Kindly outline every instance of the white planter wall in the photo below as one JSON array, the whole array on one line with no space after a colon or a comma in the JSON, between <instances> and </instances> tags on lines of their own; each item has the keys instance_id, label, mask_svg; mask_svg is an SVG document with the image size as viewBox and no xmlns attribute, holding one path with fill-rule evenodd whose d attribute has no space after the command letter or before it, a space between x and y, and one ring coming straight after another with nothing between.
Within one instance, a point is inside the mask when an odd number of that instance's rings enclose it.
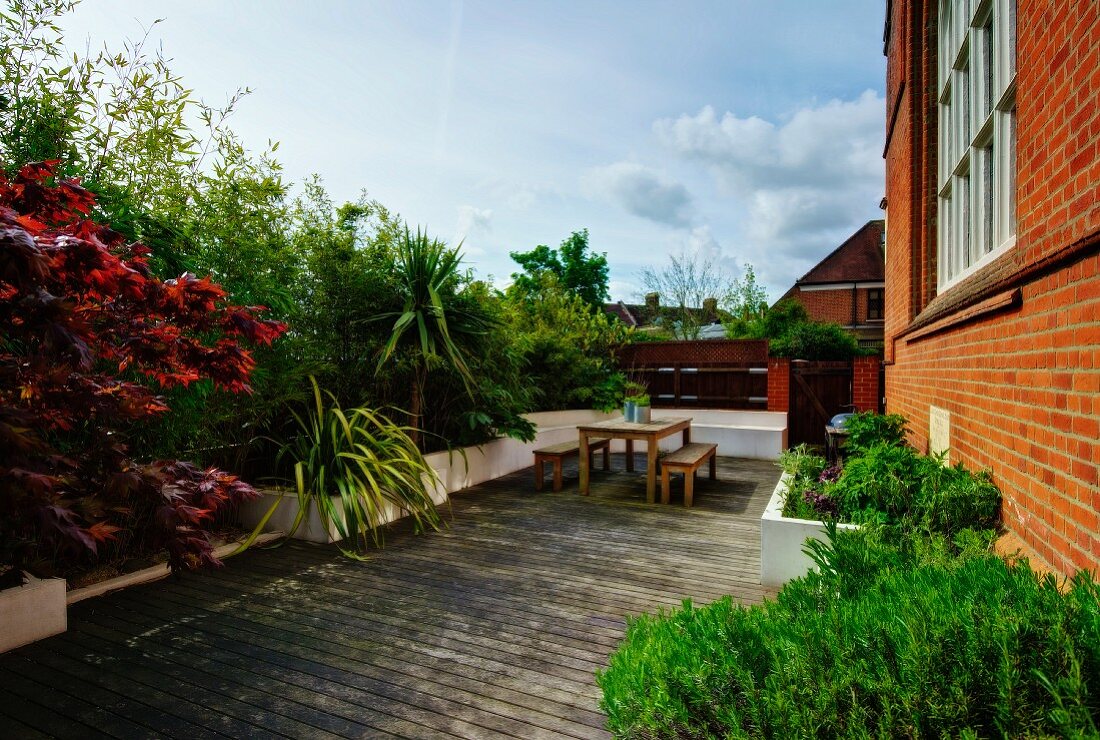
<instances>
[{"instance_id":1,"label":"white planter wall","mask_svg":"<svg viewBox=\"0 0 1100 740\"><path fill-rule=\"evenodd\" d=\"M811 569L816 570L816 566L803 549L805 542L812 538L823 542L828 541L824 522L782 517L782 510L790 478L785 472L776 487L761 520L761 585L774 587L784 585L787 581L806 575ZM857 525L839 523L838 530L850 530L859 529Z\"/></svg>"},{"instance_id":2,"label":"white planter wall","mask_svg":"<svg viewBox=\"0 0 1100 740\"><path fill-rule=\"evenodd\" d=\"M621 413L604 413L592 410L565 410L533 413L525 415L537 428L536 439L530 443L502 437L478 447L464 448L465 460L459 451L431 453L425 457L440 479L432 495L437 504L443 503L450 494L532 466L534 449L576 439L578 425L619 418ZM762 459L777 459L787 443L786 414L774 412L685 409L653 409L653 419L692 416L692 441L718 443L718 455ZM316 542L332 542L339 535L334 531L326 532L321 524L318 512L314 509L303 523L294 537ZM287 495L265 527L267 531L289 531L297 512L296 496ZM242 505L242 521L246 526L255 527L280 493L276 491L264 491L262 499ZM661 441L661 449L668 450L679 447L682 435L676 434ZM612 450L619 453L625 450L624 440L613 440ZM399 517L400 512L391 509L386 518L387 523ZM635 445L636 452L644 453L644 443Z\"/></svg>"},{"instance_id":3,"label":"white planter wall","mask_svg":"<svg viewBox=\"0 0 1100 740\"><path fill-rule=\"evenodd\" d=\"M0 591L0 653L66 631L67 625L66 581L62 579L54 578L41 580L28 575L24 585Z\"/></svg>"}]
</instances>

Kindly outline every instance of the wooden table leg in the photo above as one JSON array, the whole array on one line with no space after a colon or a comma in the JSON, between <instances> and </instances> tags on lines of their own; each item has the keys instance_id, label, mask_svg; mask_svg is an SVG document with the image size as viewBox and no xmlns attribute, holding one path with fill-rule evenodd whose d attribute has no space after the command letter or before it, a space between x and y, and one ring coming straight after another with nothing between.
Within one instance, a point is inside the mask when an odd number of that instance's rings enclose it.
<instances>
[{"instance_id":1,"label":"wooden table leg","mask_svg":"<svg viewBox=\"0 0 1100 740\"><path fill-rule=\"evenodd\" d=\"M691 430L690 425L683 430L682 435L682 442L685 446L690 443L691 439Z\"/></svg>"},{"instance_id":2,"label":"wooden table leg","mask_svg":"<svg viewBox=\"0 0 1100 740\"><path fill-rule=\"evenodd\" d=\"M648 450L647 455L647 503L653 504L656 500L656 487L657 483L656 478L658 454L658 444L656 436L649 436L647 446Z\"/></svg>"},{"instance_id":3,"label":"wooden table leg","mask_svg":"<svg viewBox=\"0 0 1100 740\"><path fill-rule=\"evenodd\" d=\"M579 434L579 488L582 495L589 495L590 455L588 435L582 430Z\"/></svg>"},{"instance_id":4,"label":"wooden table leg","mask_svg":"<svg viewBox=\"0 0 1100 740\"><path fill-rule=\"evenodd\" d=\"M625 440L626 458L626 472L634 472L634 440L630 439Z\"/></svg>"}]
</instances>

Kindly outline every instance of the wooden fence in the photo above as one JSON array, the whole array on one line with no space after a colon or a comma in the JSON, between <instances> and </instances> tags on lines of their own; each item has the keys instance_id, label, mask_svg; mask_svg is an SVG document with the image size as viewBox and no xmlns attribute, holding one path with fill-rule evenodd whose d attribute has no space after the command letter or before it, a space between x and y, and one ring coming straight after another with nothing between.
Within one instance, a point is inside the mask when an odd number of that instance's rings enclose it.
<instances>
[{"instance_id":1,"label":"wooden fence","mask_svg":"<svg viewBox=\"0 0 1100 740\"><path fill-rule=\"evenodd\" d=\"M767 406L767 370L768 344L763 340L701 340L687 341L640 343L625 347L620 357L621 366L631 378L646 385L654 407L741 409L765 410Z\"/></svg>"}]
</instances>

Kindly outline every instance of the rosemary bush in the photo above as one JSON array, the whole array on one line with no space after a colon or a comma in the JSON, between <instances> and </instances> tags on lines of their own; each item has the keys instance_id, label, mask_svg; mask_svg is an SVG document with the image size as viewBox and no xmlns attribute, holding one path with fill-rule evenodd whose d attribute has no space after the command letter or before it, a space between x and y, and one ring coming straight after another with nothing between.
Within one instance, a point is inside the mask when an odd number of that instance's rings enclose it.
<instances>
[{"instance_id":1,"label":"rosemary bush","mask_svg":"<svg viewBox=\"0 0 1100 740\"><path fill-rule=\"evenodd\" d=\"M991 535L965 530L955 537L906 535L899 543L876 531L834 533L833 543L814 546L821 571L789 583L774 601L746 609L727 598L698 609L689 602L671 613L637 618L630 623L625 641L598 678L611 730L619 737L949 737L1094 736L1100 723L1100 588L1085 572L1062 594L1051 577L1040 579L1023 564L1010 566L988 553Z\"/></svg>"}]
</instances>

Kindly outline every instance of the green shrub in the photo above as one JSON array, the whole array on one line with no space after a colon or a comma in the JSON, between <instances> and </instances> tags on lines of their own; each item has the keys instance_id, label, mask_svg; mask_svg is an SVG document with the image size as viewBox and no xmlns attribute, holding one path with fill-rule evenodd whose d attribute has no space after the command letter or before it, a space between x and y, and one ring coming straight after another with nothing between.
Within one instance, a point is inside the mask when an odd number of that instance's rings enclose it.
<instances>
[{"instance_id":1,"label":"green shrub","mask_svg":"<svg viewBox=\"0 0 1100 740\"><path fill-rule=\"evenodd\" d=\"M814 520L820 519L826 512L814 506L815 502L819 502L823 491L822 475L826 468L827 462L825 458L816 454L807 444L802 444L781 453L779 463L780 468L791 477L782 512L784 517Z\"/></svg>"},{"instance_id":2,"label":"green shrub","mask_svg":"<svg viewBox=\"0 0 1100 740\"><path fill-rule=\"evenodd\" d=\"M858 522L876 518L875 513L881 513L890 520L897 521L907 514L914 502L914 494L919 488L919 477L923 469L921 456L908 447L880 443L874 445L861 456L849 457L846 461L840 478L831 488L831 492L838 502L842 516L845 520Z\"/></svg>"},{"instance_id":3,"label":"green shrub","mask_svg":"<svg viewBox=\"0 0 1100 740\"><path fill-rule=\"evenodd\" d=\"M805 322L793 326L783 335L770 341L770 352L772 356L811 360L844 360L862 354L855 337L836 323Z\"/></svg>"},{"instance_id":4,"label":"green shrub","mask_svg":"<svg viewBox=\"0 0 1100 740\"><path fill-rule=\"evenodd\" d=\"M905 443L905 439L907 422L903 416L896 414L881 415L871 412L861 412L849 417L844 426L847 436L844 447L849 455L861 454L876 444L901 445Z\"/></svg>"},{"instance_id":5,"label":"green shrub","mask_svg":"<svg viewBox=\"0 0 1100 740\"><path fill-rule=\"evenodd\" d=\"M748 608L734 605L728 597L700 609L689 604L669 614L639 617L629 624L626 640L597 678L611 729L619 737L802 737L1095 736L1100 719L1100 590L1087 574L1080 574L1066 594L1060 593L1053 579L1040 580L1024 566L1011 567L984 552L990 537L967 531L960 546L941 537L897 546L874 534L844 534L817 552L826 565L821 572L787 584L775 601Z\"/></svg>"}]
</instances>

